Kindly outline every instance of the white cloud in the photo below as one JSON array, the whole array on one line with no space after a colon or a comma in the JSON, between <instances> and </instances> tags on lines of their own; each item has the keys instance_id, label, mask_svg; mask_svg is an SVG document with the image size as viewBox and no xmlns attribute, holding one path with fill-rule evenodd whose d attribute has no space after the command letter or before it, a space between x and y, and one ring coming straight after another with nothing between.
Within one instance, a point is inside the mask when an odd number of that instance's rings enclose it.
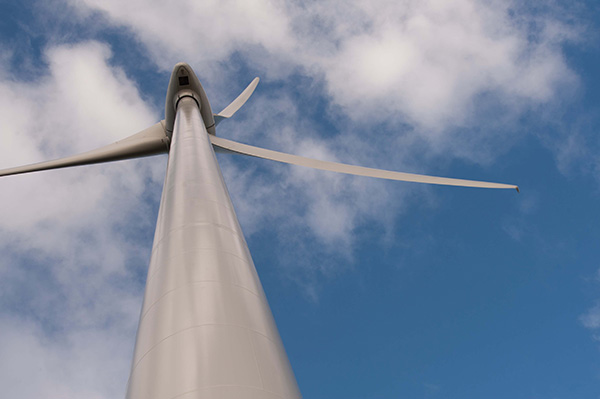
<instances>
[{"instance_id":1,"label":"white cloud","mask_svg":"<svg viewBox=\"0 0 600 399\"><path fill-rule=\"evenodd\" d=\"M31 398L42 397L52 399L79 398L89 398L98 399L122 396L124 391L123 375L127 375L129 363L123 361L123 355L132 351L129 347L133 342L132 337L117 335L120 331L87 329L69 330L59 338L49 338L36 323L19 321L13 319L1 318L0 323L2 327L0 334L0 356L3 360L0 364L0 372L4 396L8 398Z\"/></svg>"},{"instance_id":2,"label":"white cloud","mask_svg":"<svg viewBox=\"0 0 600 399\"><path fill-rule=\"evenodd\" d=\"M158 64L169 70L183 55L189 63L193 61L196 68L203 73L208 69L216 70L216 63L226 60L234 51L246 48L260 47L269 52L280 52L285 50L289 43L289 22L285 10L285 3L281 1L259 0L196 1L181 1L176 3L133 1L125 3L117 1L100 1L91 0L72 2L81 11L85 13L93 10L101 12L110 22L132 27L151 52Z\"/></svg>"},{"instance_id":3,"label":"white cloud","mask_svg":"<svg viewBox=\"0 0 600 399\"><path fill-rule=\"evenodd\" d=\"M138 231L152 230L155 214L140 198L148 191L155 191L156 199L163 174L157 172L165 162L155 158L147 161L133 161L3 178L0 193L0 252L4 255L0 260L0 359L0 385L16 392L10 397L102 398L123 395L140 305L142 288L138 276L146 268L151 234L140 237ZM55 47L46 52L47 74L34 80L0 79L0 107L4 145L0 147L0 168L72 154L108 144L155 123L158 118L140 97L136 88L119 69L108 64L111 54L107 46L93 41L76 45Z\"/></svg>"},{"instance_id":4,"label":"white cloud","mask_svg":"<svg viewBox=\"0 0 600 399\"><path fill-rule=\"evenodd\" d=\"M590 330L592 334L592 338L596 341L600 341L600 301L597 300L594 306L589 309L584 313L579 316L579 320L582 325L586 328ZM598 269L594 278L593 282L597 284L600 280L600 269Z\"/></svg>"},{"instance_id":5,"label":"white cloud","mask_svg":"<svg viewBox=\"0 0 600 399\"><path fill-rule=\"evenodd\" d=\"M580 315L579 320L584 327L592 331L592 338L596 341L600 342L600 303L596 303L596 305L588 310L585 314Z\"/></svg>"},{"instance_id":6,"label":"white cloud","mask_svg":"<svg viewBox=\"0 0 600 399\"><path fill-rule=\"evenodd\" d=\"M587 312L580 317L580 320L585 327L594 330L600 329L600 304L598 304L592 308Z\"/></svg>"},{"instance_id":7,"label":"white cloud","mask_svg":"<svg viewBox=\"0 0 600 399\"><path fill-rule=\"evenodd\" d=\"M467 0L448 2L438 0L418 1L346 1L289 3L270 0L213 2L185 1L148 6L146 2L132 1L125 6L116 0L88 0L81 3L92 9L101 11L110 21L130 28L150 50L158 64L168 69L180 56L197 66L201 74L216 78L232 54L241 53L259 68L280 77L301 70L316 79L322 79L334 105L339 105L351 116L358 118L398 119L398 115L411 124L436 134L472 122L480 95L491 93L518 108L552 100L561 85L576 82L565 62L559 46L574 35L573 31L549 15L534 17L521 12L517 3Z\"/></svg>"}]
</instances>

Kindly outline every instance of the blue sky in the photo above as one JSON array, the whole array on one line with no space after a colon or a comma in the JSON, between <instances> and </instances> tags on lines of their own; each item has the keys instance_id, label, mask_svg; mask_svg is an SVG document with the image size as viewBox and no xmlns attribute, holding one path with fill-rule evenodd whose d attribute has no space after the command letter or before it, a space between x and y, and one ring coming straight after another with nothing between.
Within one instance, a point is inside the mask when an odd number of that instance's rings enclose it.
<instances>
[{"instance_id":1,"label":"blue sky","mask_svg":"<svg viewBox=\"0 0 600 399\"><path fill-rule=\"evenodd\" d=\"M8 1L0 3L0 164L2 168L73 154L119 140L163 119L165 91L172 66L180 60L193 65L216 112L229 103L256 75L262 79L254 95L232 120L221 123L216 134L254 145L321 159L416 173L519 184L521 192L438 187L344 176L232 155L219 155L219 161L304 398L597 398L600 391L600 207L600 143L597 133L600 126L598 6L592 2L566 2L394 1L287 2L283 1L164 2L100 0ZM166 160L160 157L5 178L0 183L0 384L7 398L109 398L124 397Z\"/></svg>"}]
</instances>

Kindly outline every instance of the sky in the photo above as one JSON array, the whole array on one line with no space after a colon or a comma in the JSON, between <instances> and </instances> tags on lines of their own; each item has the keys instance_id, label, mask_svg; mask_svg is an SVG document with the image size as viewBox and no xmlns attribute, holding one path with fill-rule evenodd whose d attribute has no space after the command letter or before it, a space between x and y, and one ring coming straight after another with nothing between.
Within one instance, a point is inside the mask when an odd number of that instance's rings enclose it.
<instances>
[{"instance_id":1,"label":"sky","mask_svg":"<svg viewBox=\"0 0 600 399\"><path fill-rule=\"evenodd\" d=\"M303 396L310 399L465 398L600 398L600 112L600 8L594 1L352 0L310 1L246 0L156 2L136 0L4 0L0 6L0 169L84 152L124 138L163 119L166 87L174 63L188 62L200 78L215 112L223 109L256 75L262 79L253 96L236 115L218 126L217 135L261 147L326 160L406 172L516 184L522 192L431 186L340 175L230 154L217 156ZM167 157L163 156L2 178L0 182L0 385L6 398L124 398Z\"/></svg>"}]
</instances>

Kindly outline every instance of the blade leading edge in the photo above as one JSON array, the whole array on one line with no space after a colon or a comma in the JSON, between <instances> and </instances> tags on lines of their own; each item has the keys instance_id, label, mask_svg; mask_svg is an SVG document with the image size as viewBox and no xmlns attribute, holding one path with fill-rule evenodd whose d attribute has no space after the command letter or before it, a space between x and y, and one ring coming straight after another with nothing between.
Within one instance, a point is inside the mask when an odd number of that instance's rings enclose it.
<instances>
[{"instance_id":1,"label":"blade leading edge","mask_svg":"<svg viewBox=\"0 0 600 399\"><path fill-rule=\"evenodd\" d=\"M485 188L506 189L515 189L519 191L519 187L515 185L487 182L449 178L390 171L312 159L252 146L215 136L209 134L212 145L227 151L285 163L308 167L323 170L355 175L401 181L455 186Z\"/></svg>"}]
</instances>

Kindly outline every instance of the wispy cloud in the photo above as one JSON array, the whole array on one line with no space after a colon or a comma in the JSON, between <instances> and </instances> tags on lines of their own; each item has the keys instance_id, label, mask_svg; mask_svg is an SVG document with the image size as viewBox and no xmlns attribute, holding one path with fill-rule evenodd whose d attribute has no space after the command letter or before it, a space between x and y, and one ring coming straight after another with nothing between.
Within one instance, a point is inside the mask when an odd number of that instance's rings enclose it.
<instances>
[{"instance_id":1,"label":"wispy cloud","mask_svg":"<svg viewBox=\"0 0 600 399\"><path fill-rule=\"evenodd\" d=\"M595 341L600 341L600 300L597 300L594 306L590 308L584 313L579 316L579 320L581 324L592 332L592 336ZM600 282L600 268L596 273L593 280L597 287Z\"/></svg>"}]
</instances>

